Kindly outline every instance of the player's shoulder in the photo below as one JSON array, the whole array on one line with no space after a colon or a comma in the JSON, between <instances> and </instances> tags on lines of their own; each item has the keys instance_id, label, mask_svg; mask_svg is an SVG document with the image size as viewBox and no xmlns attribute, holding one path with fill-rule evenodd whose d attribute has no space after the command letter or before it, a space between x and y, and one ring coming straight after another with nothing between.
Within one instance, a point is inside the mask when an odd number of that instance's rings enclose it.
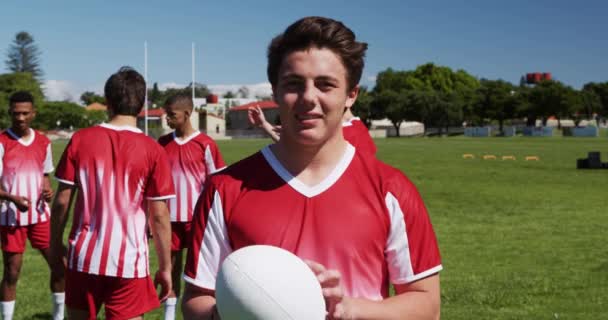
<instances>
[{"instance_id":1,"label":"player's shoulder","mask_svg":"<svg viewBox=\"0 0 608 320\"><path fill-rule=\"evenodd\" d=\"M406 191L416 190L415 186L405 173L399 169L392 166L378 159L374 155L364 152L357 152L357 157L363 165L363 170L367 171L379 184L384 191L393 193Z\"/></svg>"},{"instance_id":2,"label":"player's shoulder","mask_svg":"<svg viewBox=\"0 0 608 320\"><path fill-rule=\"evenodd\" d=\"M85 144L91 141L98 141L100 137L104 134L105 129L98 125L93 126L80 129L73 133L70 139L70 145L74 147L78 146L81 142Z\"/></svg>"},{"instance_id":3,"label":"player's shoulder","mask_svg":"<svg viewBox=\"0 0 608 320\"><path fill-rule=\"evenodd\" d=\"M94 136L98 135L100 132L105 130L99 125L95 125L93 126L80 129L73 133L72 138L73 140L85 137Z\"/></svg>"},{"instance_id":4,"label":"player's shoulder","mask_svg":"<svg viewBox=\"0 0 608 320\"><path fill-rule=\"evenodd\" d=\"M362 120L358 117L355 117L350 120L350 121L352 125L361 126L365 126L365 125Z\"/></svg>"},{"instance_id":5,"label":"player's shoulder","mask_svg":"<svg viewBox=\"0 0 608 320\"><path fill-rule=\"evenodd\" d=\"M365 123L358 118L356 118L351 121L353 128L354 129L359 133L364 134L369 136L369 130Z\"/></svg>"},{"instance_id":6,"label":"player's shoulder","mask_svg":"<svg viewBox=\"0 0 608 320\"><path fill-rule=\"evenodd\" d=\"M208 145L210 144L215 145L215 140L208 135L202 132L199 132L192 140L201 144Z\"/></svg>"},{"instance_id":7,"label":"player's shoulder","mask_svg":"<svg viewBox=\"0 0 608 320\"><path fill-rule=\"evenodd\" d=\"M213 174L210 178L211 184L217 187L241 186L246 183L251 184L255 181L261 179L260 175L264 175L263 167L267 166L265 159L261 152L257 152Z\"/></svg>"},{"instance_id":8,"label":"player's shoulder","mask_svg":"<svg viewBox=\"0 0 608 320\"><path fill-rule=\"evenodd\" d=\"M36 135L36 141L39 143L46 145L52 142L50 140L43 132L36 130L34 130L34 131Z\"/></svg>"},{"instance_id":9,"label":"player's shoulder","mask_svg":"<svg viewBox=\"0 0 608 320\"><path fill-rule=\"evenodd\" d=\"M5 142L9 139L11 139L11 136L8 129L7 129L0 131L0 142Z\"/></svg>"}]
</instances>

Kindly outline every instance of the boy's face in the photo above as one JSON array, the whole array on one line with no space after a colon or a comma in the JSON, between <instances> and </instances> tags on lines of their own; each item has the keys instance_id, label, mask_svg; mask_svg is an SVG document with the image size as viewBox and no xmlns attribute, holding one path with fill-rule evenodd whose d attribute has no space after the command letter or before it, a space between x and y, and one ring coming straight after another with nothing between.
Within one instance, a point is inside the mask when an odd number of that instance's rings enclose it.
<instances>
[{"instance_id":1,"label":"boy's face","mask_svg":"<svg viewBox=\"0 0 608 320\"><path fill-rule=\"evenodd\" d=\"M23 133L28 130L29 130L31 122L34 120L36 113L33 104L30 102L19 102L12 104L9 108L9 115L11 116L12 128L16 131Z\"/></svg>"},{"instance_id":2,"label":"boy's face","mask_svg":"<svg viewBox=\"0 0 608 320\"><path fill-rule=\"evenodd\" d=\"M358 87L348 91L347 72L339 57L332 51L328 49L311 48L307 50L293 52L285 56L279 69L277 83L273 90L274 99L279 106L282 128L281 142L286 138L291 142L304 145L319 146L331 139L342 137L342 118L345 108L351 107L357 98Z\"/></svg>"},{"instance_id":3,"label":"boy's face","mask_svg":"<svg viewBox=\"0 0 608 320\"><path fill-rule=\"evenodd\" d=\"M186 108L181 108L175 104L169 106L165 106L164 109L166 113L166 121L168 126L173 129L180 128L184 127L189 120L190 112L185 109Z\"/></svg>"}]
</instances>

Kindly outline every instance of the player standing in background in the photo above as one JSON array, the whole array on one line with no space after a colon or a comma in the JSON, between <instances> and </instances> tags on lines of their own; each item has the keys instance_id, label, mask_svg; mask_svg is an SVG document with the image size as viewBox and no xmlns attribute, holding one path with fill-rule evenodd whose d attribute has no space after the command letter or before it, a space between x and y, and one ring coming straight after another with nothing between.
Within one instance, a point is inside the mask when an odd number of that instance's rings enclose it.
<instances>
[{"instance_id":1,"label":"player standing in background","mask_svg":"<svg viewBox=\"0 0 608 320\"><path fill-rule=\"evenodd\" d=\"M53 262L53 272L63 276L65 271L66 293L66 302L69 320L95 319L101 305L105 305L105 318L110 319L142 319L145 313L160 306L156 291L149 274L149 254L146 227L148 218L143 208L146 200L149 213L149 225L153 235L159 267L153 282L161 286L160 299L165 299L171 290L170 235L170 221L166 200L175 197L168 160L161 146L141 132L136 126L136 117L144 105L146 85L142 76L131 68L123 67L108 79L104 89L110 121L100 125L80 130L74 134L64 152L57 168L56 177L60 182L52 209L51 245L53 253L59 252L63 244L63 234L67 220L72 196L77 197L69 239L67 272L59 260Z\"/></svg>"},{"instance_id":2,"label":"player standing in background","mask_svg":"<svg viewBox=\"0 0 608 320\"><path fill-rule=\"evenodd\" d=\"M54 170L52 158L51 145L49 139L34 130L30 126L36 115L33 98L30 93L21 91L13 94L9 100L9 110L12 126L0 135L0 183L8 201L2 201L0 208L0 236L2 244L4 271L0 289L0 307L3 320L12 319L16 301L16 287L20 272L27 239L29 238L32 247L38 249L50 266L50 209L46 202L51 201L53 193L48 175ZM53 320L64 318L64 285L62 280L51 274L50 284L53 304Z\"/></svg>"},{"instance_id":3,"label":"player standing in background","mask_svg":"<svg viewBox=\"0 0 608 320\"><path fill-rule=\"evenodd\" d=\"M182 305L185 319L211 319L217 316L214 294L217 272L226 255L245 246L261 244L281 247L308 261L322 287L329 319L438 319L440 312L440 295L439 272L442 268L437 242L426 208L415 186L400 171L381 162L369 153L359 152L344 139L342 127L344 109L352 106L357 98L367 44L356 41L354 33L340 22L323 17L308 17L297 21L272 40L268 50L268 75L279 110L282 127L280 141L212 176L208 181L194 211L192 241L187 256L184 277L186 284ZM389 287L392 283L395 295L389 297Z\"/></svg>"},{"instance_id":4,"label":"player standing in background","mask_svg":"<svg viewBox=\"0 0 608 320\"><path fill-rule=\"evenodd\" d=\"M344 139L356 148L360 152L366 152L375 155L377 151L375 144L369 133L369 131L363 122L351 112L351 108L345 108L342 120L343 121L342 126ZM259 106L255 107L250 107L248 111L248 119L250 124L263 130L276 142L280 140L280 125L273 126L267 121L261 108Z\"/></svg>"},{"instance_id":5,"label":"player standing in background","mask_svg":"<svg viewBox=\"0 0 608 320\"><path fill-rule=\"evenodd\" d=\"M159 142L164 148L168 157L177 197L169 200L169 208L171 219L171 257L173 289L165 303L165 309L164 320L171 320L175 319L175 310L181 287L183 251L189 244L189 237L191 229L192 212L206 180L209 175L225 166L217 145L209 136L193 128L190 119L193 112L193 103L190 96L178 94L171 97L166 101L164 108L166 113L168 126L175 130L175 131L159 138Z\"/></svg>"}]
</instances>

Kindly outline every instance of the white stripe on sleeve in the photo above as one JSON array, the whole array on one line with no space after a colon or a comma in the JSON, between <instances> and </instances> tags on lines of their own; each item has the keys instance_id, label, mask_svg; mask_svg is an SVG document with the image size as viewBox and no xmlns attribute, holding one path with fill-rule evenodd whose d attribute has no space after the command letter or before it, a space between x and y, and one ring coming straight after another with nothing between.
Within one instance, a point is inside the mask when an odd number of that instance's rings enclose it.
<instances>
[{"instance_id":1,"label":"white stripe on sleeve","mask_svg":"<svg viewBox=\"0 0 608 320\"><path fill-rule=\"evenodd\" d=\"M210 149L209 145L208 144L205 148L205 161L207 169L207 173L210 174L211 174L217 171L216 166L214 162L213 156Z\"/></svg>"},{"instance_id":2,"label":"white stripe on sleeve","mask_svg":"<svg viewBox=\"0 0 608 320\"><path fill-rule=\"evenodd\" d=\"M221 198L217 190L214 195L213 203L209 213L199 254L197 270L195 280L184 275L184 280L197 286L200 287L214 290L217 274L221 263L232 251L228 238L226 224L225 224Z\"/></svg>"},{"instance_id":3,"label":"white stripe on sleeve","mask_svg":"<svg viewBox=\"0 0 608 320\"><path fill-rule=\"evenodd\" d=\"M44 173L50 173L54 171L54 169L52 157L52 150L50 142L49 145L47 147L46 157L44 163Z\"/></svg>"},{"instance_id":4,"label":"white stripe on sleeve","mask_svg":"<svg viewBox=\"0 0 608 320\"><path fill-rule=\"evenodd\" d=\"M389 276L392 283L396 283L403 282L403 279L413 278L414 274L409 249L409 245L405 223L405 216L401 209L398 201L392 193L388 192L385 198L385 202L389 213L390 221L390 233L388 237L385 252L389 272Z\"/></svg>"}]
</instances>

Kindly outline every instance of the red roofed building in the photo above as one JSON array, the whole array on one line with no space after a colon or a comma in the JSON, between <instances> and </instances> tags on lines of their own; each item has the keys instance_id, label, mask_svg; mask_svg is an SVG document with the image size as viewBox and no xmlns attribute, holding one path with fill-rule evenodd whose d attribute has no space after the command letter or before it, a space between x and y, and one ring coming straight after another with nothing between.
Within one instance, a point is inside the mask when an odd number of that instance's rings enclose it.
<instances>
[{"instance_id":1,"label":"red roofed building","mask_svg":"<svg viewBox=\"0 0 608 320\"><path fill-rule=\"evenodd\" d=\"M228 120L230 124L230 130L239 130L252 129L252 128L248 121L248 109L252 107L258 107L262 110L267 121L273 124L279 124L279 114L278 105L274 101L270 100L263 101L257 101L234 107L230 108L230 112L228 114Z\"/></svg>"}]
</instances>

